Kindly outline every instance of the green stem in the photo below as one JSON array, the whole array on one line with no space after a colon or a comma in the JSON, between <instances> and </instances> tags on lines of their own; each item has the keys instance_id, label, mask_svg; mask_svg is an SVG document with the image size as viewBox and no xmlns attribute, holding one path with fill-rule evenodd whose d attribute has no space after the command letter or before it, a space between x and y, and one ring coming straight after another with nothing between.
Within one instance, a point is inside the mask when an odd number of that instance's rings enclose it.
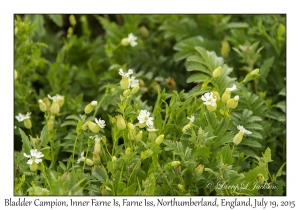
<instances>
[{"instance_id":1,"label":"green stem","mask_svg":"<svg viewBox=\"0 0 300 210\"><path fill-rule=\"evenodd\" d=\"M78 138L79 134L77 134L74 144L72 158L73 158L72 163L73 168L74 166L74 160L75 150Z\"/></svg>"},{"instance_id":2,"label":"green stem","mask_svg":"<svg viewBox=\"0 0 300 210\"><path fill-rule=\"evenodd\" d=\"M95 117L102 103L107 95L107 93L106 92L108 91L106 91L104 95L97 105L97 107L96 108L93 116Z\"/></svg>"}]
</instances>

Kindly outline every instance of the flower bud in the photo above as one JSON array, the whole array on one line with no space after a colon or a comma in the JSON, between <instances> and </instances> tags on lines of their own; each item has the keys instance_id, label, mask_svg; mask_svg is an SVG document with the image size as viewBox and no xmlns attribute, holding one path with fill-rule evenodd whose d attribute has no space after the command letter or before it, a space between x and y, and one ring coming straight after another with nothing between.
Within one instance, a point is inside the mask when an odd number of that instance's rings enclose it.
<instances>
[{"instance_id":1,"label":"flower bud","mask_svg":"<svg viewBox=\"0 0 300 210\"><path fill-rule=\"evenodd\" d=\"M229 41L223 40L221 43L221 53L222 57L226 58L226 56L227 58L230 51L230 46L228 42Z\"/></svg>"},{"instance_id":2,"label":"flower bud","mask_svg":"<svg viewBox=\"0 0 300 210\"><path fill-rule=\"evenodd\" d=\"M233 139L233 143L236 145L240 144L241 140L242 141L244 133L240 131L238 134L237 133Z\"/></svg>"},{"instance_id":3,"label":"flower bud","mask_svg":"<svg viewBox=\"0 0 300 210\"><path fill-rule=\"evenodd\" d=\"M123 96L126 97L130 95L130 89L126 89L123 93Z\"/></svg>"},{"instance_id":4,"label":"flower bud","mask_svg":"<svg viewBox=\"0 0 300 210\"><path fill-rule=\"evenodd\" d=\"M116 156L113 156L112 158L112 162L115 162L117 160Z\"/></svg>"},{"instance_id":5,"label":"flower bud","mask_svg":"<svg viewBox=\"0 0 300 210\"><path fill-rule=\"evenodd\" d=\"M183 192L184 192L184 186L180 184L177 185L177 186L180 191Z\"/></svg>"},{"instance_id":6,"label":"flower bud","mask_svg":"<svg viewBox=\"0 0 300 210\"><path fill-rule=\"evenodd\" d=\"M256 70L251 71L251 75L259 75L259 69L254 69Z\"/></svg>"},{"instance_id":7,"label":"flower bud","mask_svg":"<svg viewBox=\"0 0 300 210\"><path fill-rule=\"evenodd\" d=\"M29 119L24 119L24 125L27 129L31 129L32 125L31 120Z\"/></svg>"},{"instance_id":8,"label":"flower bud","mask_svg":"<svg viewBox=\"0 0 300 210\"><path fill-rule=\"evenodd\" d=\"M43 112L47 111L47 107L43 100L40 99L38 102L39 102L39 107L42 112Z\"/></svg>"},{"instance_id":9,"label":"flower bud","mask_svg":"<svg viewBox=\"0 0 300 210\"><path fill-rule=\"evenodd\" d=\"M224 103L228 103L226 102L230 99L231 93L231 92L226 90L225 91L222 96L222 102Z\"/></svg>"},{"instance_id":10,"label":"flower bud","mask_svg":"<svg viewBox=\"0 0 300 210\"><path fill-rule=\"evenodd\" d=\"M100 130L100 126L93 122L89 121L87 123L88 128L94 133L98 133Z\"/></svg>"},{"instance_id":11,"label":"flower bud","mask_svg":"<svg viewBox=\"0 0 300 210\"><path fill-rule=\"evenodd\" d=\"M129 77L122 77L121 82L120 80L120 84L121 88L125 90L129 88Z\"/></svg>"},{"instance_id":12,"label":"flower bud","mask_svg":"<svg viewBox=\"0 0 300 210\"><path fill-rule=\"evenodd\" d=\"M213 72L213 77L215 78L219 77L222 71L222 69L223 68L220 67L216 68Z\"/></svg>"},{"instance_id":13,"label":"flower bud","mask_svg":"<svg viewBox=\"0 0 300 210\"><path fill-rule=\"evenodd\" d=\"M97 101L92 101L91 103L86 106L84 110L86 115L87 114L88 114L93 110L94 106L98 105L97 104Z\"/></svg>"},{"instance_id":14,"label":"flower bud","mask_svg":"<svg viewBox=\"0 0 300 210\"><path fill-rule=\"evenodd\" d=\"M70 38L73 33L73 28L71 27L69 27L67 33L67 38Z\"/></svg>"},{"instance_id":15,"label":"flower bud","mask_svg":"<svg viewBox=\"0 0 300 210\"><path fill-rule=\"evenodd\" d=\"M164 139L164 135L162 134L156 138L155 143L159 145L161 144Z\"/></svg>"},{"instance_id":16,"label":"flower bud","mask_svg":"<svg viewBox=\"0 0 300 210\"><path fill-rule=\"evenodd\" d=\"M53 102L50 108L50 112L53 114L58 114L60 110L60 107L58 101L53 101Z\"/></svg>"},{"instance_id":17,"label":"flower bud","mask_svg":"<svg viewBox=\"0 0 300 210\"><path fill-rule=\"evenodd\" d=\"M93 157L93 161L94 165L99 165L101 163L100 158L99 152L98 151L94 151L93 153L92 151Z\"/></svg>"},{"instance_id":18,"label":"flower bud","mask_svg":"<svg viewBox=\"0 0 300 210\"><path fill-rule=\"evenodd\" d=\"M130 154L131 150L129 146L125 151L126 156L127 155Z\"/></svg>"},{"instance_id":19,"label":"flower bud","mask_svg":"<svg viewBox=\"0 0 300 210\"><path fill-rule=\"evenodd\" d=\"M143 134L142 130L141 132L140 130L139 132L136 136L136 140L135 138L136 142L140 142L142 138Z\"/></svg>"},{"instance_id":20,"label":"flower bud","mask_svg":"<svg viewBox=\"0 0 300 210\"><path fill-rule=\"evenodd\" d=\"M180 161L172 161L171 164L171 166L176 167L180 165L181 164Z\"/></svg>"},{"instance_id":21,"label":"flower bud","mask_svg":"<svg viewBox=\"0 0 300 210\"><path fill-rule=\"evenodd\" d=\"M124 118L123 119L122 115L118 115L114 118L116 118L116 124L118 129L120 130L124 130L126 128L126 124Z\"/></svg>"},{"instance_id":22,"label":"flower bud","mask_svg":"<svg viewBox=\"0 0 300 210\"><path fill-rule=\"evenodd\" d=\"M30 165L30 170L34 172L35 171L38 169L38 165L34 160Z\"/></svg>"},{"instance_id":23,"label":"flower bud","mask_svg":"<svg viewBox=\"0 0 300 210\"><path fill-rule=\"evenodd\" d=\"M235 109L236 108L238 104L239 96L235 96L234 99L229 99L227 102L226 106L231 109Z\"/></svg>"},{"instance_id":24,"label":"flower bud","mask_svg":"<svg viewBox=\"0 0 300 210\"><path fill-rule=\"evenodd\" d=\"M217 105L213 106L209 105L206 105L206 108L210 111L215 111L217 107Z\"/></svg>"},{"instance_id":25,"label":"flower bud","mask_svg":"<svg viewBox=\"0 0 300 210\"><path fill-rule=\"evenodd\" d=\"M189 123L185 125L182 129L183 134L184 133L190 128L193 126L193 123L189 122Z\"/></svg>"},{"instance_id":26,"label":"flower bud","mask_svg":"<svg viewBox=\"0 0 300 210\"><path fill-rule=\"evenodd\" d=\"M18 76L18 74L16 70L14 68L14 79L16 80Z\"/></svg>"},{"instance_id":27,"label":"flower bud","mask_svg":"<svg viewBox=\"0 0 300 210\"><path fill-rule=\"evenodd\" d=\"M74 15L70 15L69 18L70 24L73 26L77 25L76 24L76 19Z\"/></svg>"},{"instance_id":28,"label":"flower bud","mask_svg":"<svg viewBox=\"0 0 300 210\"><path fill-rule=\"evenodd\" d=\"M85 163L90 166L93 166L94 164L94 162L90 159L88 158L84 158Z\"/></svg>"},{"instance_id":29,"label":"flower bud","mask_svg":"<svg viewBox=\"0 0 300 210\"><path fill-rule=\"evenodd\" d=\"M145 26L141 26L140 28L139 26L139 30L142 36L144 37L148 37L149 35L149 31L148 30Z\"/></svg>"},{"instance_id":30,"label":"flower bud","mask_svg":"<svg viewBox=\"0 0 300 210\"><path fill-rule=\"evenodd\" d=\"M153 153L154 152L150 149L149 149L145 151L142 151L141 154L141 159L143 160L149 158Z\"/></svg>"},{"instance_id":31,"label":"flower bud","mask_svg":"<svg viewBox=\"0 0 300 210\"><path fill-rule=\"evenodd\" d=\"M131 94L134 94L138 92L140 88L141 87L137 86L135 87L131 90Z\"/></svg>"},{"instance_id":32,"label":"flower bud","mask_svg":"<svg viewBox=\"0 0 300 210\"><path fill-rule=\"evenodd\" d=\"M201 176L204 170L204 165L200 164L196 167L195 172L196 176L199 177Z\"/></svg>"},{"instance_id":33,"label":"flower bud","mask_svg":"<svg viewBox=\"0 0 300 210\"><path fill-rule=\"evenodd\" d=\"M259 173L259 175L258 173L256 178L259 183L262 184L264 183L265 179L263 175L264 174Z\"/></svg>"},{"instance_id":34,"label":"flower bud","mask_svg":"<svg viewBox=\"0 0 300 210\"><path fill-rule=\"evenodd\" d=\"M124 46L128 46L130 43L128 39L129 38L124 38L121 40L121 44Z\"/></svg>"},{"instance_id":35,"label":"flower bud","mask_svg":"<svg viewBox=\"0 0 300 210\"><path fill-rule=\"evenodd\" d=\"M220 100L220 96L218 92L216 91L211 92L213 93L213 97L217 99L216 102L219 102Z\"/></svg>"}]
</instances>

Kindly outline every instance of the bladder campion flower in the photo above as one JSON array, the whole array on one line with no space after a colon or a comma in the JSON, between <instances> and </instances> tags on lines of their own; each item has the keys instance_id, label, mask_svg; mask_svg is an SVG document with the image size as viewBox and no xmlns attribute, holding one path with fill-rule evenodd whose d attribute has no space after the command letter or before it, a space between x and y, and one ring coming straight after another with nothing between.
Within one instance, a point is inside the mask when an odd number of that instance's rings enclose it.
<instances>
[{"instance_id":1,"label":"bladder campion flower","mask_svg":"<svg viewBox=\"0 0 300 210\"><path fill-rule=\"evenodd\" d=\"M52 114L58 114L60 110L60 106L59 103L60 97L56 96L51 97L48 93L48 97L54 102L51 104L50 111Z\"/></svg>"},{"instance_id":2,"label":"bladder campion flower","mask_svg":"<svg viewBox=\"0 0 300 210\"><path fill-rule=\"evenodd\" d=\"M96 105L97 107L97 101L92 101L91 103L86 106L84 110L85 112L85 114L89 114L93 109Z\"/></svg>"},{"instance_id":3,"label":"bladder campion flower","mask_svg":"<svg viewBox=\"0 0 300 210\"><path fill-rule=\"evenodd\" d=\"M27 164L30 164L30 170L32 171L36 171L38 167L38 164L43 161L42 160L41 158L45 156L40 152L37 151L37 149L34 149L30 150L30 155L28 155L24 153L24 156L30 159L27 162Z\"/></svg>"},{"instance_id":4,"label":"bladder campion flower","mask_svg":"<svg viewBox=\"0 0 300 210\"><path fill-rule=\"evenodd\" d=\"M104 120L101 120L101 118L99 118L99 121L96 117L95 120L96 123L89 121L85 123L82 127L83 130L87 129L86 128L87 125L89 129L94 133L98 133L100 130L100 128L104 128L105 126L106 125Z\"/></svg>"},{"instance_id":5,"label":"bladder campion flower","mask_svg":"<svg viewBox=\"0 0 300 210\"><path fill-rule=\"evenodd\" d=\"M238 95L236 96L232 99L230 99L228 100L226 105L228 108L235 109L236 108L238 104L239 96Z\"/></svg>"},{"instance_id":6,"label":"bladder campion flower","mask_svg":"<svg viewBox=\"0 0 300 210\"><path fill-rule=\"evenodd\" d=\"M130 86L130 79L129 77L132 73L133 75L133 70L131 69L130 68L126 74L123 70L124 69L119 69L119 73L122 77L122 80L120 82L121 88L125 90L129 88Z\"/></svg>"},{"instance_id":7,"label":"bladder campion flower","mask_svg":"<svg viewBox=\"0 0 300 210\"><path fill-rule=\"evenodd\" d=\"M47 111L47 107L43 100L39 99L38 101L39 103L39 107L42 112L43 112Z\"/></svg>"},{"instance_id":8,"label":"bladder campion flower","mask_svg":"<svg viewBox=\"0 0 300 210\"><path fill-rule=\"evenodd\" d=\"M79 159L77 161L78 164L83 161L88 165L91 166L95 165L94 164L92 160L88 158L85 158L84 153L85 152L82 152Z\"/></svg>"},{"instance_id":9,"label":"bladder campion flower","mask_svg":"<svg viewBox=\"0 0 300 210\"><path fill-rule=\"evenodd\" d=\"M93 136L90 137L90 138L95 140L94 151L98 152L100 155L101 149L100 142L102 139L102 137L100 137L97 135Z\"/></svg>"},{"instance_id":10,"label":"bladder campion flower","mask_svg":"<svg viewBox=\"0 0 300 210\"><path fill-rule=\"evenodd\" d=\"M204 103L209 111L215 111L217 107L216 101L218 100L214 97L212 92L207 92L209 93L206 93L201 97L204 102Z\"/></svg>"},{"instance_id":11,"label":"bladder campion flower","mask_svg":"<svg viewBox=\"0 0 300 210\"><path fill-rule=\"evenodd\" d=\"M139 80L135 79L137 78L133 76L131 76L129 80L129 85L131 88L135 88L135 87L139 86Z\"/></svg>"},{"instance_id":12,"label":"bladder campion flower","mask_svg":"<svg viewBox=\"0 0 300 210\"><path fill-rule=\"evenodd\" d=\"M230 88L226 88L226 89L222 96L222 102L224 103L228 103L226 102L230 99L231 93L231 92L237 89L236 85L235 84Z\"/></svg>"},{"instance_id":13,"label":"bladder campion flower","mask_svg":"<svg viewBox=\"0 0 300 210\"><path fill-rule=\"evenodd\" d=\"M242 141L244 134L252 134L252 132L245 129L243 126L240 125L236 127L239 129L239 133L235 135L235 137L233 139L233 143L236 145L240 144L241 140Z\"/></svg>"},{"instance_id":14,"label":"bladder campion flower","mask_svg":"<svg viewBox=\"0 0 300 210\"><path fill-rule=\"evenodd\" d=\"M137 38L136 36L131 33L130 33L127 38L123 38L121 41L121 44L124 46L128 46L129 44L133 47L137 45L137 41L136 43Z\"/></svg>"},{"instance_id":15,"label":"bladder campion flower","mask_svg":"<svg viewBox=\"0 0 300 210\"><path fill-rule=\"evenodd\" d=\"M27 112L27 113L28 114L24 115L20 113L16 116L16 119L20 122L24 121L24 126L28 129L29 129L33 126L32 125L30 118L31 112Z\"/></svg>"},{"instance_id":16,"label":"bladder campion flower","mask_svg":"<svg viewBox=\"0 0 300 210\"><path fill-rule=\"evenodd\" d=\"M192 117L188 117L186 118L190 120L190 122L182 128L182 132L185 133L187 129L191 128L193 125L193 123L195 119L194 115L190 116Z\"/></svg>"},{"instance_id":17,"label":"bladder campion flower","mask_svg":"<svg viewBox=\"0 0 300 210\"><path fill-rule=\"evenodd\" d=\"M137 119L139 120L139 127L142 128L146 126L147 125L149 127L153 126L153 122L154 118L152 117L150 117L150 112L149 112L146 110L141 110Z\"/></svg>"}]
</instances>

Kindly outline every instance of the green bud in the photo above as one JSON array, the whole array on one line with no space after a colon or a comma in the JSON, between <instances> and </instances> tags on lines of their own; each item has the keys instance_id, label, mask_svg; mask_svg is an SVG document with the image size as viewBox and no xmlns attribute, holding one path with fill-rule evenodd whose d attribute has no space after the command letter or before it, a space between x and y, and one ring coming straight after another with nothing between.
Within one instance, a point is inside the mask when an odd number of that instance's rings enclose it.
<instances>
[{"instance_id":1,"label":"green bud","mask_svg":"<svg viewBox=\"0 0 300 210\"><path fill-rule=\"evenodd\" d=\"M138 92L140 88L141 87L138 86L134 87L131 91L132 94L134 94Z\"/></svg>"},{"instance_id":2,"label":"green bud","mask_svg":"<svg viewBox=\"0 0 300 210\"><path fill-rule=\"evenodd\" d=\"M149 35L149 31L148 30L145 26L141 26L140 28L139 26L139 30L142 36L144 37L148 37Z\"/></svg>"},{"instance_id":3,"label":"green bud","mask_svg":"<svg viewBox=\"0 0 300 210\"><path fill-rule=\"evenodd\" d=\"M181 192L184 192L184 186L180 184L177 185L177 186L180 191L181 189Z\"/></svg>"},{"instance_id":4,"label":"green bud","mask_svg":"<svg viewBox=\"0 0 300 210\"><path fill-rule=\"evenodd\" d=\"M18 73L15 69L14 71L14 79L16 80L18 76Z\"/></svg>"},{"instance_id":5,"label":"green bud","mask_svg":"<svg viewBox=\"0 0 300 210\"><path fill-rule=\"evenodd\" d=\"M189 122L189 123L185 125L182 129L183 134L184 133L190 128L193 126L193 123Z\"/></svg>"},{"instance_id":6,"label":"green bud","mask_svg":"<svg viewBox=\"0 0 300 210\"><path fill-rule=\"evenodd\" d=\"M88 128L94 133L98 133L100 130L100 126L93 122L89 121L87 123Z\"/></svg>"},{"instance_id":7,"label":"green bud","mask_svg":"<svg viewBox=\"0 0 300 210\"><path fill-rule=\"evenodd\" d=\"M222 69L223 68L220 67L216 68L213 72L213 77L215 78L219 77L222 71Z\"/></svg>"},{"instance_id":8,"label":"green bud","mask_svg":"<svg viewBox=\"0 0 300 210\"><path fill-rule=\"evenodd\" d=\"M70 24L73 26L77 25L76 24L76 19L74 15L70 15L69 18Z\"/></svg>"},{"instance_id":9,"label":"green bud","mask_svg":"<svg viewBox=\"0 0 300 210\"><path fill-rule=\"evenodd\" d=\"M120 80L120 84L121 88L125 90L129 88L129 78L127 77L122 77L121 82Z\"/></svg>"},{"instance_id":10,"label":"green bud","mask_svg":"<svg viewBox=\"0 0 300 210\"><path fill-rule=\"evenodd\" d=\"M115 162L117 160L116 156L113 156L112 158L112 162Z\"/></svg>"},{"instance_id":11,"label":"green bud","mask_svg":"<svg viewBox=\"0 0 300 210\"><path fill-rule=\"evenodd\" d=\"M118 115L114 118L116 118L116 124L118 129L120 130L124 130L126 128L126 124L124 118L123 119L122 115Z\"/></svg>"},{"instance_id":12,"label":"green bud","mask_svg":"<svg viewBox=\"0 0 300 210\"><path fill-rule=\"evenodd\" d=\"M204 165L200 164L196 167L195 172L196 176L199 177L201 176L204 170Z\"/></svg>"},{"instance_id":13,"label":"green bud","mask_svg":"<svg viewBox=\"0 0 300 210\"><path fill-rule=\"evenodd\" d=\"M155 143L159 145L161 144L164 139L164 135L162 134L156 138Z\"/></svg>"},{"instance_id":14,"label":"green bud","mask_svg":"<svg viewBox=\"0 0 300 210\"><path fill-rule=\"evenodd\" d=\"M128 46L130 43L127 38L123 38L121 41L121 44L124 46Z\"/></svg>"},{"instance_id":15,"label":"green bud","mask_svg":"<svg viewBox=\"0 0 300 210\"><path fill-rule=\"evenodd\" d=\"M93 108L97 105L97 101L92 101L91 103L86 106L84 110L85 112L85 114L90 114L88 113L92 112Z\"/></svg>"},{"instance_id":16,"label":"green bud","mask_svg":"<svg viewBox=\"0 0 300 210\"><path fill-rule=\"evenodd\" d=\"M265 179L263 174L259 173L259 175L258 173L256 178L259 183L262 184L264 183Z\"/></svg>"},{"instance_id":17,"label":"green bud","mask_svg":"<svg viewBox=\"0 0 300 210\"><path fill-rule=\"evenodd\" d=\"M50 112L53 114L58 114L60 110L60 107L58 101L54 101L51 106L50 108Z\"/></svg>"},{"instance_id":18,"label":"green bud","mask_svg":"<svg viewBox=\"0 0 300 210\"><path fill-rule=\"evenodd\" d=\"M43 112L47 111L47 107L43 100L40 99L38 102L39 102L39 107L42 112Z\"/></svg>"},{"instance_id":19,"label":"green bud","mask_svg":"<svg viewBox=\"0 0 300 210\"><path fill-rule=\"evenodd\" d=\"M27 129L31 129L32 125L31 120L29 119L24 119L24 125Z\"/></svg>"},{"instance_id":20,"label":"green bud","mask_svg":"<svg viewBox=\"0 0 300 210\"><path fill-rule=\"evenodd\" d=\"M126 89L123 93L123 96L126 97L130 95L130 89Z\"/></svg>"},{"instance_id":21,"label":"green bud","mask_svg":"<svg viewBox=\"0 0 300 210\"><path fill-rule=\"evenodd\" d=\"M93 153L92 151L93 157L93 161L94 165L99 165L101 163L100 158L99 152L98 151L94 151Z\"/></svg>"},{"instance_id":22,"label":"green bud","mask_svg":"<svg viewBox=\"0 0 300 210\"><path fill-rule=\"evenodd\" d=\"M135 138L136 142L140 142L142 138L143 134L142 130L141 132L140 130L139 132L136 136L136 140Z\"/></svg>"},{"instance_id":23,"label":"green bud","mask_svg":"<svg viewBox=\"0 0 300 210\"><path fill-rule=\"evenodd\" d=\"M127 155L130 154L131 150L129 146L125 151L126 156Z\"/></svg>"},{"instance_id":24,"label":"green bud","mask_svg":"<svg viewBox=\"0 0 300 210\"><path fill-rule=\"evenodd\" d=\"M150 149L149 149L145 151L142 151L141 154L141 159L143 160L149 158L153 153L154 152Z\"/></svg>"},{"instance_id":25,"label":"green bud","mask_svg":"<svg viewBox=\"0 0 300 210\"><path fill-rule=\"evenodd\" d=\"M180 165L181 164L180 161L172 161L171 164L171 166L176 167Z\"/></svg>"}]
</instances>

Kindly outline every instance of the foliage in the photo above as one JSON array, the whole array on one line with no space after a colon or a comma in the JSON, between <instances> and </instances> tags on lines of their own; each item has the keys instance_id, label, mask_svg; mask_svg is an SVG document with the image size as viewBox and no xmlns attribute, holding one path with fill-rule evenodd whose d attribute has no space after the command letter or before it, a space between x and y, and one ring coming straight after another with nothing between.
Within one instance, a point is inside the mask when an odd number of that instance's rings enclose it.
<instances>
[{"instance_id":1,"label":"foliage","mask_svg":"<svg viewBox=\"0 0 300 210\"><path fill-rule=\"evenodd\" d=\"M285 195L286 134L285 63L285 15L129 15L15 15L15 42L14 46L15 90L14 101L15 115L31 113L30 118L24 115L22 120L16 119L14 162L14 195L198 195ZM136 43L130 42L129 33L136 36ZM43 157L34 153L35 148ZM42 162L35 162L39 157Z\"/></svg>"}]
</instances>

